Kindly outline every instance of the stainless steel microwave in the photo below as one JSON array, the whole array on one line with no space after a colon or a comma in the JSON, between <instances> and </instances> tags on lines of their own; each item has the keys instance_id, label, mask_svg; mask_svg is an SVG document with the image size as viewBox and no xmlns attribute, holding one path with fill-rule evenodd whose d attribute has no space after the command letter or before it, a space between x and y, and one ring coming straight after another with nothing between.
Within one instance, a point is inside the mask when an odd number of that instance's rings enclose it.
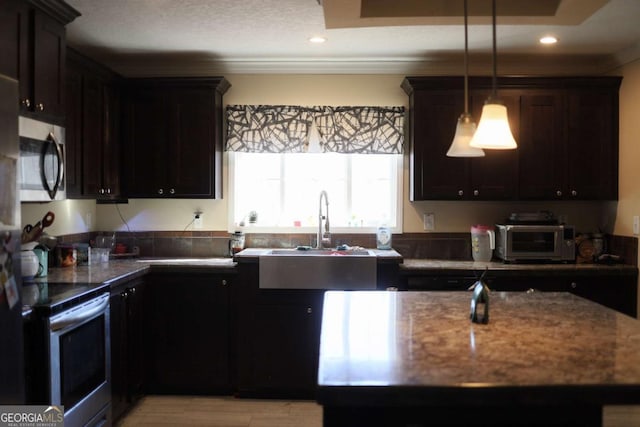
<instances>
[{"instance_id":1,"label":"stainless steel microwave","mask_svg":"<svg viewBox=\"0 0 640 427\"><path fill-rule=\"evenodd\" d=\"M506 262L575 262L575 230L573 226L563 225L540 225L496 224L496 256Z\"/></svg>"},{"instance_id":2,"label":"stainless steel microwave","mask_svg":"<svg viewBox=\"0 0 640 427\"><path fill-rule=\"evenodd\" d=\"M19 135L20 157L18 169L18 180L20 191L20 198L21 202L61 200L66 199L65 182L65 151L64 147L65 137L65 131L63 127L25 117L19 116Z\"/></svg>"}]
</instances>

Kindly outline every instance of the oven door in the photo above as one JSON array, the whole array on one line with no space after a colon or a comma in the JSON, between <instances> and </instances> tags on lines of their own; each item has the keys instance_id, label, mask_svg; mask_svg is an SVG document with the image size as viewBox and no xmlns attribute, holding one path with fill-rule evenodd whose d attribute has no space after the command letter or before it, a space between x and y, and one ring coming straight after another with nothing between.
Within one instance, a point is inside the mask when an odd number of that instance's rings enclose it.
<instances>
[{"instance_id":1,"label":"oven door","mask_svg":"<svg viewBox=\"0 0 640 427\"><path fill-rule=\"evenodd\" d=\"M561 260L560 244L563 235L561 227L551 226L519 225L517 226L507 226L507 253L509 257L515 260Z\"/></svg>"},{"instance_id":2,"label":"oven door","mask_svg":"<svg viewBox=\"0 0 640 427\"><path fill-rule=\"evenodd\" d=\"M56 405L64 405L65 412L64 417L66 425L102 425L110 423L110 383L109 294L107 293L53 316L49 320L49 341L50 403Z\"/></svg>"}]
</instances>

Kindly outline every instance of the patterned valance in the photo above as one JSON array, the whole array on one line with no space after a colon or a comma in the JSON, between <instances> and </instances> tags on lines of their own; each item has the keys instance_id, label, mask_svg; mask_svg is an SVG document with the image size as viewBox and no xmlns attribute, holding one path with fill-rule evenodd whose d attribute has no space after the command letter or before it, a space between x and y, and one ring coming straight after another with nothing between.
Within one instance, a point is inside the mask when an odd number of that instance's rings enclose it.
<instances>
[{"instance_id":1,"label":"patterned valance","mask_svg":"<svg viewBox=\"0 0 640 427\"><path fill-rule=\"evenodd\" d=\"M226 146L228 151L257 152L280 153L286 152L295 153L305 152L308 144L308 136L312 121L312 117L308 109L294 106L242 105L228 105L227 110L227 139Z\"/></svg>"},{"instance_id":2,"label":"patterned valance","mask_svg":"<svg viewBox=\"0 0 640 427\"><path fill-rule=\"evenodd\" d=\"M402 153L402 149L404 134L404 107L323 107L322 112L315 115L314 119L320 135L322 147L324 152L357 153L362 154L375 153L398 154Z\"/></svg>"},{"instance_id":3,"label":"patterned valance","mask_svg":"<svg viewBox=\"0 0 640 427\"><path fill-rule=\"evenodd\" d=\"M353 153L382 153L401 154L404 138L404 107L316 107L253 105L229 105L227 109L227 135L226 150L231 151L281 153L307 153L312 126L318 130L322 152Z\"/></svg>"}]
</instances>

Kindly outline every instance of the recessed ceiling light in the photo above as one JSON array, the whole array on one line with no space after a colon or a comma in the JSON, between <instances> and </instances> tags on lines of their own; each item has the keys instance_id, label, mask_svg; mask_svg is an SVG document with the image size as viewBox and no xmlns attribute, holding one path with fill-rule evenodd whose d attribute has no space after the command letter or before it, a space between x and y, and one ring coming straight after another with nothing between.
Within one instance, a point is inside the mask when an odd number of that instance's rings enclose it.
<instances>
[{"instance_id":1,"label":"recessed ceiling light","mask_svg":"<svg viewBox=\"0 0 640 427\"><path fill-rule=\"evenodd\" d=\"M321 36L313 36L308 39L310 43L319 44L326 42L327 40L325 37Z\"/></svg>"},{"instance_id":2,"label":"recessed ceiling light","mask_svg":"<svg viewBox=\"0 0 640 427\"><path fill-rule=\"evenodd\" d=\"M553 36L545 36L541 38L540 38L539 42L542 44L546 44L548 45L557 43L557 38Z\"/></svg>"}]
</instances>

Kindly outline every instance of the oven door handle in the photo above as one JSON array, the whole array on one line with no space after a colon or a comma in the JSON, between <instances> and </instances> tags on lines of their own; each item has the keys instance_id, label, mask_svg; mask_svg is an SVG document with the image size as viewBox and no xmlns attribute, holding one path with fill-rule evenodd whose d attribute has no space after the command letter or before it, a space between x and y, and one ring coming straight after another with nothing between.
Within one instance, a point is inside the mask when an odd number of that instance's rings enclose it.
<instances>
[{"instance_id":1,"label":"oven door handle","mask_svg":"<svg viewBox=\"0 0 640 427\"><path fill-rule=\"evenodd\" d=\"M72 325L80 324L102 312L109 306L109 295L105 293L105 295L84 304L54 317L50 321L50 328L51 332L60 330Z\"/></svg>"},{"instance_id":2,"label":"oven door handle","mask_svg":"<svg viewBox=\"0 0 640 427\"><path fill-rule=\"evenodd\" d=\"M56 154L58 165L58 172L54 186L51 188L48 183L46 177L43 177L44 184L51 199L55 199L59 187L63 180L64 174L64 158L61 145L57 140L52 132L50 132L47 139L49 142L53 144L56 150ZM42 172L44 175L45 167L44 162L45 156L43 155L41 160L42 162Z\"/></svg>"}]
</instances>

